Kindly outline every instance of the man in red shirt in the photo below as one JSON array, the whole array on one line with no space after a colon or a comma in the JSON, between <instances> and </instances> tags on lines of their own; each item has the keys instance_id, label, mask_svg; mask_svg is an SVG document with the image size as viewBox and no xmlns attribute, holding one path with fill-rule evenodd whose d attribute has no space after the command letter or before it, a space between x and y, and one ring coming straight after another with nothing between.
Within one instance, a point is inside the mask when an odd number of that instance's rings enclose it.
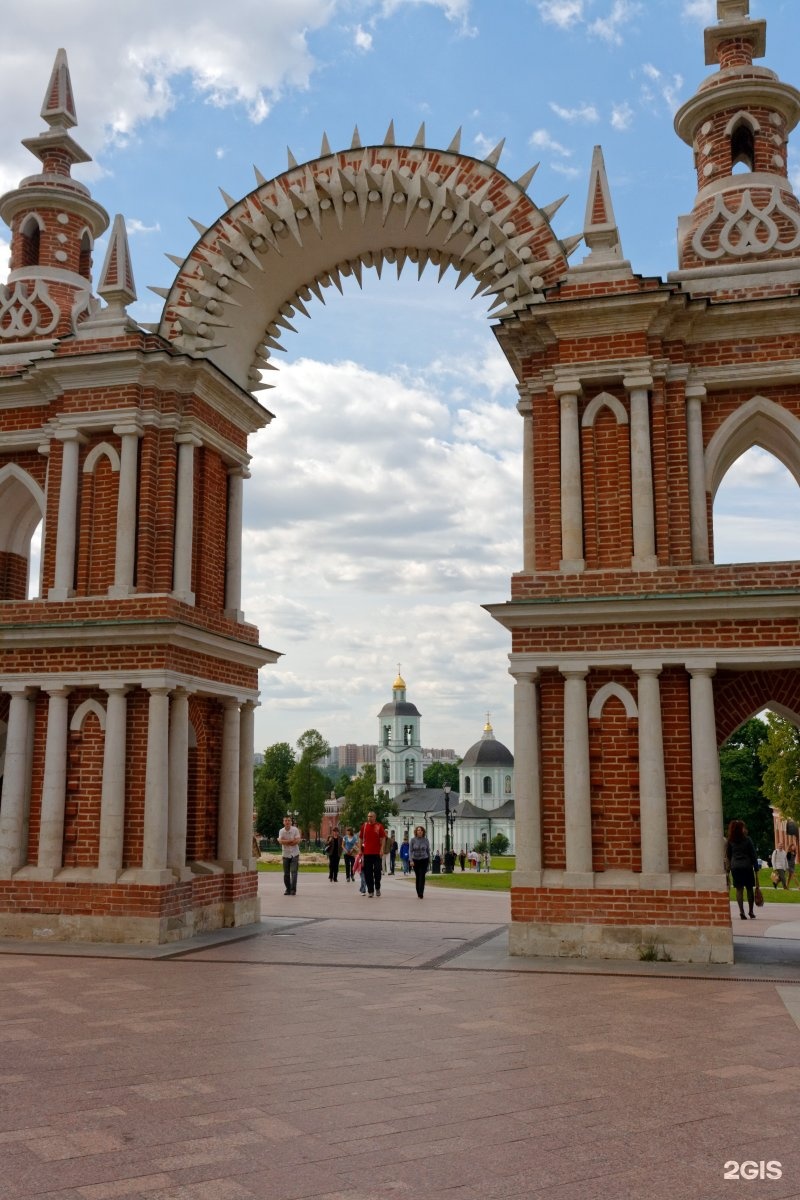
<instances>
[{"instance_id":1,"label":"man in red shirt","mask_svg":"<svg viewBox=\"0 0 800 1200\"><path fill-rule=\"evenodd\" d=\"M367 820L361 828L360 834L363 858L363 870L369 897L381 895L381 867L383 842L386 835L385 827L377 820L375 811L369 811Z\"/></svg>"}]
</instances>

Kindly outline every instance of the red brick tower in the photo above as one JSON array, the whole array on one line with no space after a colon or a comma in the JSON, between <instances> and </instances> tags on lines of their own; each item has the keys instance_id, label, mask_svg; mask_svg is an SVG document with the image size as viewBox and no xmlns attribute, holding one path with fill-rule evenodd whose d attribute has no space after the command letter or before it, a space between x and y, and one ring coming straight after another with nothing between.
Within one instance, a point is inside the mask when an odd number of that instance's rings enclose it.
<instances>
[{"instance_id":1,"label":"red brick tower","mask_svg":"<svg viewBox=\"0 0 800 1200\"><path fill-rule=\"evenodd\" d=\"M200 929L250 922L259 915L252 850L252 732L259 666L277 656L262 649L240 610L242 483L248 472L247 435L269 421L269 413L211 363L191 359L129 319L124 307L136 297L123 220L116 217L98 289L105 306L91 294L93 241L108 227L108 217L70 170L88 157L69 134L76 118L65 54L59 50L42 113L49 130L25 142L43 168L0 199L0 214L12 229L10 282L0 289L0 743L3 753L0 816L0 934L110 941L172 941ZM41 523L41 572L38 590L28 584L31 541Z\"/></svg>"},{"instance_id":2,"label":"red brick tower","mask_svg":"<svg viewBox=\"0 0 800 1200\"><path fill-rule=\"evenodd\" d=\"M722 865L723 837L718 746L739 724L769 704L800 718L800 563L717 566L713 562L712 503L727 468L751 445L765 447L800 478L800 207L787 177L787 138L800 116L800 93L752 63L765 49L765 22L750 20L748 0L718 0L718 23L706 31L707 62L719 66L676 115L676 132L694 148L699 190L692 213L679 223L679 270L664 281L636 276L623 258L600 148L593 161L584 236L591 254L546 292L545 301L503 321L498 337L518 376L524 431L524 567L512 580L512 600L489 610L512 634L511 672L515 676L517 865L512 894L511 948L517 954L635 957L649 945L679 961L731 961L730 916Z\"/></svg>"}]
</instances>

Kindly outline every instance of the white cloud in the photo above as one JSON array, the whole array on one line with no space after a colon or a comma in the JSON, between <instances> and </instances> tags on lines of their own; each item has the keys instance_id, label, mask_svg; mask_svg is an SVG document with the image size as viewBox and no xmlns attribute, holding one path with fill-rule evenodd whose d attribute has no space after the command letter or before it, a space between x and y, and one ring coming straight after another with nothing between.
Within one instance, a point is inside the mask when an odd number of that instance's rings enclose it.
<instances>
[{"instance_id":1,"label":"white cloud","mask_svg":"<svg viewBox=\"0 0 800 1200\"><path fill-rule=\"evenodd\" d=\"M584 173L580 168L558 162L550 163L550 169L557 173L562 175L570 179L580 178Z\"/></svg>"},{"instance_id":2,"label":"white cloud","mask_svg":"<svg viewBox=\"0 0 800 1200\"><path fill-rule=\"evenodd\" d=\"M568 29L582 21L584 16L584 0L538 0L537 8L543 20L562 29Z\"/></svg>"},{"instance_id":3,"label":"white cloud","mask_svg":"<svg viewBox=\"0 0 800 1200\"><path fill-rule=\"evenodd\" d=\"M547 129L541 128L534 131L529 138L529 144L539 149L550 151L564 157L571 157L573 151L566 147L553 138Z\"/></svg>"},{"instance_id":4,"label":"white cloud","mask_svg":"<svg viewBox=\"0 0 800 1200\"><path fill-rule=\"evenodd\" d=\"M161 227L158 222L152 225L147 225L137 218L126 218L125 225L128 235L146 234L160 232Z\"/></svg>"},{"instance_id":5,"label":"white cloud","mask_svg":"<svg viewBox=\"0 0 800 1200\"><path fill-rule=\"evenodd\" d=\"M549 105L550 109L560 118L569 122L584 121L588 123L596 123L600 119L598 110L594 105L584 102L572 108L563 107L550 100Z\"/></svg>"},{"instance_id":6,"label":"white cloud","mask_svg":"<svg viewBox=\"0 0 800 1200\"><path fill-rule=\"evenodd\" d=\"M654 107L659 99L666 105L670 112L674 112L680 104L680 92L684 85L684 78L678 73L668 76L653 64L646 61L641 68L642 73L655 87L645 83L642 88L642 99Z\"/></svg>"},{"instance_id":7,"label":"white cloud","mask_svg":"<svg viewBox=\"0 0 800 1200\"><path fill-rule=\"evenodd\" d=\"M263 643L287 654L285 660L261 673L263 722L280 711L297 712L299 726L315 725L334 741L367 740L374 736L372 717L388 696L395 663L401 659L417 704L444 723L436 735L427 724L426 744L454 744L463 752L480 734L479 715L488 707L507 712L511 693L505 681L507 637L479 605L508 595L508 577L520 564L521 426L511 374L498 348L483 359L437 360L409 378L372 371L349 361L330 365L302 359L281 369L279 391L269 395L278 419L250 440L252 477L246 488L243 599L248 618L259 624ZM455 715L469 678L476 697L475 726L459 732Z\"/></svg>"},{"instance_id":8,"label":"white cloud","mask_svg":"<svg viewBox=\"0 0 800 1200\"><path fill-rule=\"evenodd\" d=\"M711 25L716 19L716 0L683 0L682 17L698 21L705 26Z\"/></svg>"},{"instance_id":9,"label":"white cloud","mask_svg":"<svg viewBox=\"0 0 800 1200\"><path fill-rule=\"evenodd\" d=\"M496 136L486 135L479 131L473 138L473 143L480 157L484 157L490 153L496 146L501 139Z\"/></svg>"},{"instance_id":10,"label":"white cloud","mask_svg":"<svg viewBox=\"0 0 800 1200\"><path fill-rule=\"evenodd\" d=\"M606 17L598 17L588 25L588 32L611 44L621 45L623 40L623 33L641 11L641 5L635 0L614 0L611 10Z\"/></svg>"},{"instance_id":11,"label":"white cloud","mask_svg":"<svg viewBox=\"0 0 800 1200\"><path fill-rule=\"evenodd\" d=\"M307 37L332 19L337 0L274 0L266 7L261 0L237 0L237 20L221 23L217 11L189 0L174 0L168 7L155 0L138 0L136 22L121 20L118 7L103 0L82 0L78 11L66 8L59 0L40 0L36 5L8 4L3 9L3 47L0 58L3 86L3 120L0 132L0 192L14 187L31 169L30 156L18 146L19 136L37 133L41 124L38 114L57 46L67 46L72 75L76 85L80 143L97 159L109 142L129 140L143 123L166 115L175 103L176 80L188 78L196 95L218 108L238 104L256 124L264 119L276 99L289 89L306 89L315 66ZM92 177L92 169L81 168L82 178Z\"/></svg>"},{"instance_id":12,"label":"white cloud","mask_svg":"<svg viewBox=\"0 0 800 1200\"><path fill-rule=\"evenodd\" d=\"M417 5L427 4L441 9L447 19L459 27L459 32L465 36L474 36L478 31L469 23L470 5L470 0L382 0L381 7L381 15L386 17L392 15L399 9L405 5Z\"/></svg>"},{"instance_id":13,"label":"white cloud","mask_svg":"<svg viewBox=\"0 0 800 1200\"><path fill-rule=\"evenodd\" d=\"M634 112L632 108L627 102L612 105L611 122L612 128L620 132L627 131L631 126L634 116Z\"/></svg>"},{"instance_id":14,"label":"white cloud","mask_svg":"<svg viewBox=\"0 0 800 1200\"><path fill-rule=\"evenodd\" d=\"M10 242L0 236L0 280L5 280L8 273L10 256Z\"/></svg>"},{"instance_id":15,"label":"white cloud","mask_svg":"<svg viewBox=\"0 0 800 1200\"><path fill-rule=\"evenodd\" d=\"M373 43L373 38L371 34L358 25L354 32L354 43L358 49L368 52L372 49Z\"/></svg>"}]
</instances>

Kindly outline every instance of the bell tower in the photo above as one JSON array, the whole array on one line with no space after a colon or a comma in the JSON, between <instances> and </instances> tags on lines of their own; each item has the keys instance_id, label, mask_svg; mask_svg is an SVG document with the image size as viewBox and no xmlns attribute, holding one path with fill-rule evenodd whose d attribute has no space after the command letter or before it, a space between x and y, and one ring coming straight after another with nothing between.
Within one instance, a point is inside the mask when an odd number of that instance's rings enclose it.
<instances>
[{"instance_id":1,"label":"bell tower","mask_svg":"<svg viewBox=\"0 0 800 1200\"><path fill-rule=\"evenodd\" d=\"M584 238L590 253L548 289L543 302L501 322L496 335L517 375L523 424L523 567L512 579L510 601L488 609L512 633L511 672L515 682L516 871L512 883L511 951L525 955L637 958L643 952L680 961L733 961L731 918L722 860L723 832L719 746L741 723L771 704L800 717L800 562L715 564L713 532L713 497L730 466L753 445L769 450L800 480L800 209L787 175L787 140L800 115L800 93L754 62L766 49L766 22L750 20L748 0L717 0L718 22L705 31L706 62L718 66L676 116L676 131L693 149L699 189L692 212L679 221L678 269L664 280L636 275L622 254L605 163L598 148L592 161Z\"/></svg>"}]
</instances>

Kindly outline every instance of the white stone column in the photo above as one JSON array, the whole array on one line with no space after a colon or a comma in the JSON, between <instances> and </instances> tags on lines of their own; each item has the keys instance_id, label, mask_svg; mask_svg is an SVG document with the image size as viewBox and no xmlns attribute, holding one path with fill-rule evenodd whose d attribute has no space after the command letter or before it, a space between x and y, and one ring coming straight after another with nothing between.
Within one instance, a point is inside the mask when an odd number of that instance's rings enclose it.
<instances>
[{"instance_id":1,"label":"white stone column","mask_svg":"<svg viewBox=\"0 0 800 1200\"><path fill-rule=\"evenodd\" d=\"M142 870L153 873L153 882L163 882L167 864L169 755L168 752L170 689L166 687L152 687L149 691L147 754L145 775L145 793Z\"/></svg>"},{"instance_id":2,"label":"white stone column","mask_svg":"<svg viewBox=\"0 0 800 1200\"><path fill-rule=\"evenodd\" d=\"M110 597L117 598L126 597L133 593L137 521L138 465L138 443L141 433L139 426L128 424L114 427L113 432L121 438L120 469L117 510L114 584L107 590Z\"/></svg>"},{"instance_id":3,"label":"white stone column","mask_svg":"<svg viewBox=\"0 0 800 1200\"><path fill-rule=\"evenodd\" d=\"M101 800L98 869L106 875L109 882L114 882L122 869L126 795L127 687L121 684L105 686L107 697Z\"/></svg>"},{"instance_id":4,"label":"white stone column","mask_svg":"<svg viewBox=\"0 0 800 1200\"><path fill-rule=\"evenodd\" d=\"M27 857L24 839L26 824L26 811L30 793L30 771L29 736L33 708L31 698L35 691L23 684L5 686L3 690L11 695L7 734L3 782L2 803L0 807L0 878L9 878L15 870L24 865Z\"/></svg>"},{"instance_id":5,"label":"white stone column","mask_svg":"<svg viewBox=\"0 0 800 1200\"><path fill-rule=\"evenodd\" d=\"M514 672L515 683L514 696L514 741L515 763L514 775L516 868L513 878L513 886L541 886L542 865L541 784L538 702L538 671Z\"/></svg>"},{"instance_id":6,"label":"white stone column","mask_svg":"<svg viewBox=\"0 0 800 1200\"><path fill-rule=\"evenodd\" d=\"M249 477L249 472L245 467L238 466L228 471L228 505L226 539L225 611L227 616L237 621L243 621L244 615L241 609L242 539L243 525L243 480Z\"/></svg>"},{"instance_id":7,"label":"white stone column","mask_svg":"<svg viewBox=\"0 0 800 1200\"><path fill-rule=\"evenodd\" d=\"M588 667L569 666L558 668L564 679L564 727L563 740L564 762L564 803L566 858L565 886L592 886L593 880L589 740L587 685Z\"/></svg>"},{"instance_id":8,"label":"white stone column","mask_svg":"<svg viewBox=\"0 0 800 1200\"><path fill-rule=\"evenodd\" d=\"M657 565L655 546L655 521L652 467L649 390L654 380L648 375L631 375L624 378L623 383L629 394L631 418L630 431L632 524L633 528L633 555L631 565L634 570L654 570Z\"/></svg>"},{"instance_id":9,"label":"white stone column","mask_svg":"<svg viewBox=\"0 0 800 1200\"><path fill-rule=\"evenodd\" d=\"M535 573L535 513L534 490L534 435L532 398L520 387L520 399L516 408L523 418L523 456L522 489L523 551L523 572L531 574Z\"/></svg>"},{"instance_id":10,"label":"white stone column","mask_svg":"<svg viewBox=\"0 0 800 1200\"><path fill-rule=\"evenodd\" d=\"M191 587L192 579L194 497L194 449L202 445L200 439L191 434L179 434L175 439L178 449L174 553L173 564L173 596L189 604L194 604L195 597Z\"/></svg>"},{"instance_id":11,"label":"white stone column","mask_svg":"<svg viewBox=\"0 0 800 1200\"><path fill-rule=\"evenodd\" d=\"M651 664L635 666L638 682L639 779L642 886L667 888L670 882L669 869L667 804L659 675L662 665Z\"/></svg>"},{"instance_id":12,"label":"white stone column","mask_svg":"<svg viewBox=\"0 0 800 1200\"><path fill-rule=\"evenodd\" d=\"M46 459L45 484L44 490L45 498L42 517L40 541L39 576L37 598L44 598L45 563L48 546L49 530L47 516L49 506L48 502L52 461L50 451L50 441L40 443L36 450Z\"/></svg>"},{"instance_id":13,"label":"white stone column","mask_svg":"<svg viewBox=\"0 0 800 1200\"><path fill-rule=\"evenodd\" d=\"M582 572L585 568L583 541L583 508L581 468L580 428L578 414L578 399L581 389L578 380L557 382L553 388L560 401L560 480L562 548L560 571L569 573Z\"/></svg>"},{"instance_id":14,"label":"white stone column","mask_svg":"<svg viewBox=\"0 0 800 1200\"><path fill-rule=\"evenodd\" d=\"M716 667L712 664L687 662L686 667L690 674L690 691L693 800L696 861L696 886L700 889L719 889L724 887L723 856L723 827L721 785L714 704L713 679Z\"/></svg>"},{"instance_id":15,"label":"white stone column","mask_svg":"<svg viewBox=\"0 0 800 1200\"><path fill-rule=\"evenodd\" d=\"M172 697L170 709L169 744L169 780L167 865L181 877L186 869L186 856L188 801L189 706L189 694L184 688L178 688Z\"/></svg>"},{"instance_id":16,"label":"white stone column","mask_svg":"<svg viewBox=\"0 0 800 1200\"><path fill-rule=\"evenodd\" d=\"M242 703L240 715L239 772L238 852L238 858L245 864L249 864L253 857L253 834L254 764L254 716L256 704L253 700Z\"/></svg>"},{"instance_id":17,"label":"white stone column","mask_svg":"<svg viewBox=\"0 0 800 1200\"><path fill-rule=\"evenodd\" d=\"M240 722L239 705L233 698L223 701L223 721L218 814L217 847L217 860L227 870L234 870L238 864L239 779L240 773Z\"/></svg>"},{"instance_id":18,"label":"white stone column","mask_svg":"<svg viewBox=\"0 0 800 1200\"><path fill-rule=\"evenodd\" d=\"M87 439L76 430L58 430L53 436L62 443L62 460L56 540L54 583L48 594L49 600L65 600L74 594L74 587L80 447Z\"/></svg>"},{"instance_id":19,"label":"white stone column","mask_svg":"<svg viewBox=\"0 0 800 1200\"><path fill-rule=\"evenodd\" d=\"M63 843L66 793L66 760L68 725L68 704L69 688L48 689L49 697L38 849L37 867L51 878L63 866Z\"/></svg>"},{"instance_id":20,"label":"white stone column","mask_svg":"<svg viewBox=\"0 0 800 1200\"><path fill-rule=\"evenodd\" d=\"M692 558L694 563L705 564L710 562L707 499L705 480L705 463L702 422L702 403L707 394L705 386L700 384L689 384L686 388L687 442Z\"/></svg>"}]
</instances>

